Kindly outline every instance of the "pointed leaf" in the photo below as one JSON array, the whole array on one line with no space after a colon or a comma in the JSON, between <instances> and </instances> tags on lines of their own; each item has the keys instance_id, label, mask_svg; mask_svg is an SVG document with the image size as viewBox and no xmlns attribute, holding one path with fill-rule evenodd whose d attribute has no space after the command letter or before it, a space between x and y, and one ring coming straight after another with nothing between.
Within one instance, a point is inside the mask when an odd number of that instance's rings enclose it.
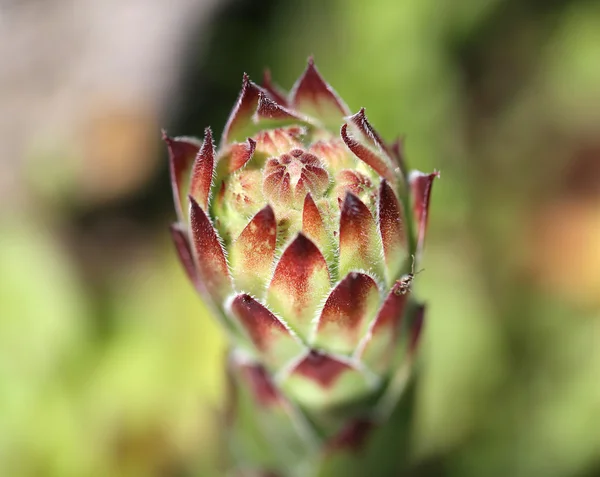
<instances>
[{"instance_id":1,"label":"pointed leaf","mask_svg":"<svg viewBox=\"0 0 600 477\"><path fill-rule=\"evenodd\" d=\"M276 85L272 84L271 74L270 70L266 69L263 74L262 88L269 94L270 98L274 100L277 103L285 107L288 107L288 104L285 92L284 92Z\"/></svg>"},{"instance_id":2,"label":"pointed leaf","mask_svg":"<svg viewBox=\"0 0 600 477\"><path fill-rule=\"evenodd\" d=\"M248 334L252 342L261 355L263 362L272 369L277 369L285 364L291 359L303 353L304 347L290 332L282 322L265 307L248 294L242 294L236 296L231 303L230 308L231 312L239 321Z\"/></svg>"},{"instance_id":3,"label":"pointed leaf","mask_svg":"<svg viewBox=\"0 0 600 477\"><path fill-rule=\"evenodd\" d=\"M358 452L363 449L367 438L375 426L374 422L363 419L358 419L350 422L336 435L327 442L326 449L328 453L344 450L350 451L354 453Z\"/></svg>"},{"instance_id":4,"label":"pointed leaf","mask_svg":"<svg viewBox=\"0 0 600 477\"><path fill-rule=\"evenodd\" d=\"M328 292L330 287L329 275L326 262L318 248L304 234L299 234L285 250L279 260L267 292L267 306L286 321L286 323L302 337L306 337L319 305Z\"/></svg>"},{"instance_id":5,"label":"pointed leaf","mask_svg":"<svg viewBox=\"0 0 600 477\"><path fill-rule=\"evenodd\" d=\"M377 373L382 373L389 369L394 354L394 350L397 345L402 319L404 315L409 293L403 293L402 288L402 284L399 279L393 286L383 304L364 341L361 345L358 355L363 362L373 371Z\"/></svg>"},{"instance_id":6,"label":"pointed leaf","mask_svg":"<svg viewBox=\"0 0 600 477\"><path fill-rule=\"evenodd\" d=\"M235 105L226 124L222 137L222 144L226 144L232 142L245 140L248 135L247 133L248 129L252 124L252 119L257 107L261 88L251 81L246 73L244 74L242 88Z\"/></svg>"},{"instance_id":7,"label":"pointed leaf","mask_svg":"<svg viewBox=\"0 0 600 477\"><path fill-rule=\"evenodd\" d=\"M215 161L215 152L211 129L206 127L204 141L196 157L192 170L190 188L190 194L206 212L208 205L213 176Z\"/></svg>"},{"instance_id":8,"label":"pointed leaf","mask_svg":"<svg viewBox=\"0 0 600 477\"><path fill-rule=\"evenodd\" d=\"M232 292L232 285L224 252L218 235L205 212L194 199L190 197L191 206L190 211L190 222L194 256L199 277L209 293L220 306L226 297Z\"/></svg>"},{"instance_id":9,"label":"pointed leaf","mask_svg":"<svg viewBox=\"0 0 600 477\"><path fill-rule=\"evenodd\" d=\"M403 261L406 255L406 237L402 209L399 201L394 191L386 180L382 180L380 187L378 207L379 209L379 230L381 235L387 271L388 284L395 280L400 272Z\"/></svg>"},{"instance_id":10,"label":"pointed leaf","mask_svg":"<svg viewBox=\"0 0 600 477\"><path fill-rule=\"evenodd\" d=\"M248 292L256 296L262 297L272 269L275 251L277 231L277 226L275 216L271 207L268 205L257 213L244 229L238 238L231 246L229 258L231 271L236 290Z\"/></svg>"},{"instance_id":11,"label":"pointed leaf","mask_svg":"<svg viewBox=\"0 0 600 477\"><path fill-rule=\"evenodd\" d=\"M439 177L439 173L435 172L428 174L417 171L412 171L409 178L413 201L413 208L417 223L417 257L419 257L423 249L428 219L428 211L432 186L435 178Z\"/></svg>"},{"instance_id":12,"label":"pointed leaf","mask_svg":"<svg viewBox=\"0 0 600 477\"><path fill-rule=\"evenodd\" d=\"M220 431L224 432L224 441L232 458L226 462L236 476L274 477L286 475L290 468L301 468L308 458L314 454L312 435L306 421L300 417L298 411L279 391L271 379L268 372L265 368L246 359L233 356L229 364L230 388L226 394L229 405L228 420ZM246 472L251 465L252 471ZM257 473L252 470L257 469Z\"/></svg>"},{"instance_id":13,"label":"pointed leaf","mask_svg":"<svg viewBox=\"0 0 600 477\"><path fill-rule=\"evenodd\" d=\"M261 121L265 123L265 127L270 124L276 124L280 126L291 124L304 123L308 123L308 118L282 106L271 99L266 92L260 91L258 98L258 104L254 120L257 122Z\"/></svg>"},{"instance_id":14,"label":"pointed leaf","mask_svg":"<svg viewBox=\"0 0 600 477\"><path fill-rule=\"evenodd\" d=\"M329 352L349 355L353 353L376 313L379 306L379 290L374 280L366 274L353 272L346 276L332 291L325 303L319 319L314 346Z\"/></svg>"},{"instance_id":15,"label":"pointed leaf","mask_svg":"<svg viewBox=\"0 0 600 477\"><path fill-rule=\"evenodd\" d=\"M305 198L303 207L302 220L302 230L319 248L324 255L327 255L328 250L331 248L329 244L329 238L321 215L310 193L308 193Z\"/></svg>"},{"instance_id":16,"label":"pointed leaf","mask_svg":"<svg viewBox=\"0 0 600 477\"><path fill-rule=\"evenodd\" d=\"M311 409L323 411L330 407L342 405L359 399L370 392L370 386L362 372L357 369L352 365L322 353L311 351L304 359L297 364L282 384L283 389L301 405Z\"/></svg>"},{"instance_id":17,"label":"pointed leaf","mask_svg":"<svg viewBox=\"0 0 600 477\"><path fill-rule=\"evenodd\" d=\"M304 72L294 85L290 94L290 103L293 108L306 114L317 118L337 128L344 117L350 114L350 110L347 106L334 90L322 77L314 64L313 58L311 57Z\"/></svg>"},{"instance_id":18,"label":"pointed leaf","mask_svg":"<svg viewBox=\"0 0 600 477\"><path fill-rule=\"evenodd\" d=\"M261 407L282 406L284 399L272 382L267 371L264 367L256 364L242 363L231 363L236 367L235 371L241 375L245 385L245 389L249 389L252 393L254 399Z\"/></svg>"},{"instance_id":19,"label":"pointed leaf","mask_svg":"<svg viewBox=\"0 0 600 477\"><path fill-rule=\"evenodd\" d=\"M368 122L363 107L359 112L349 118L349 122L344 124L341 129L341 135L343 140L351 151L360 159L368 165L382 177L395 184L397 180L396 174L394 170L396 166L392 162L388 148L378 134Z\"/></svg>"},{"instance_id":20,"label":"pointed leaf","mask_svg":"<svg viewBox=\"0 0 600 477\"><path fill-rule=\"evenodd\" d=\"M391 159L392 155L391 150L375 129L372 126L369 122L366 116L365 108L363 107L355 114L349 117L349 124L353 130L357 131L362 141L367 145L374 148L379 152L384 153L384 159Z\"/></svg>"},{"instance_id":21,"label":"pointed leaf","mask_svg":"<svg viewBox=\"0 0 600 477\"><path fill-rule=\"evenodd\" d=\"M189 279L197 290L203 290L202 284L198 278L198 274L196 269L190 244L189 242L187 230L181 223L173 223L170 227L171 236L181 263Z\"/></svg>"},{"instance_id":22,"label":"pointed leaf","mask_svg":"<svg viewBox=\"0 0 600 477\"><path fill-rule=\"evenodd\" d=\"M169 165L172 189L176 211L179 222L184 222L188 220L184 212L183 203L189 192L189 176L192 166L200 148L200 142L194 138L182 137L170 138L163 129L162 137L166 144L169 152Z\"/></svg>"},{"instance_id":23,"label":"pointed leaf","mask_svg":"<svg viewBox=\"0 0 600 477\"><path fill-rule=\"evenodd\" d=\"M375 222L368 208L353 194L347 193L341 209L339 241L340 245L339 268L341 277L355 270L362 270L373 271L380 279L384 277L381 243Z\"/></svg>"}]
</instances>

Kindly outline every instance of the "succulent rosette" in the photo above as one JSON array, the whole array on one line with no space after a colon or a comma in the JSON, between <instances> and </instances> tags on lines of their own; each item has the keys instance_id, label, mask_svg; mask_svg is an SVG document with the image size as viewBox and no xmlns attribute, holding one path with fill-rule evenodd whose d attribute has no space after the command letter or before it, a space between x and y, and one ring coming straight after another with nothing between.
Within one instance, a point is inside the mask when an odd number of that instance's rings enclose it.
<instances>
[{"instance_id":1,"label":"succulent rosette","mask_svg":"<svg viewBox=\"0 0 600 477\"><path fill-rule=\"evenodd\" d=\"M164 137L169 150L171 176L178 221L171 228L178 254L192 283L224 328L230 344L228 367L231 382L226 435L232 466L241 475L313 476L360 475L368 468L370 475L394 475L406 424L398 423L403 401L408 400L410 376L424 316L424 306L412 297L412 280L422 254L432 182L437 175L407 170L400 141L386 143L368 121L363 107L355 115L318 72L312 59L287 95L272 83L267 73L260 87L244 75L242 89L216 148L212 132L207 128L202 142L186 137ZM376 469L362 465L375 459L388 459L387 468L380 460Z\"/></svg>"}]
</instances>

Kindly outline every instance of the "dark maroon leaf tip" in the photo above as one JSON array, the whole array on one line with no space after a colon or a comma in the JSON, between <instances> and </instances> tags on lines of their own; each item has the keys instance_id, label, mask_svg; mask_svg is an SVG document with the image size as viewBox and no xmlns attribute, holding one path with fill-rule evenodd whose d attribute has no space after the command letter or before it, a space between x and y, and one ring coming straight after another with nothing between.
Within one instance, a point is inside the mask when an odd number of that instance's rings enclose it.
<instances>
[{"instance_id":1,"label":"dark maroon leaf tip","mask_svg":"<svg viewBox=\"0 0 600 477\"><path fill-rule=\"evenodd\" d=\"M324 119L332 118L332 115L340 119L349 114L349 108L320 74L315 65L312 55L308 60L306 69L294 85L290 94L290 104L296 109L310 115L315 115Z\"/></svg>"},{"instance_id":2,"label":"dark maroon leaf tip","mask_svg":"<svg viewBox=\"0 0 600 477\"><path fill-rule=\"evenodd\" d=\"M281 396L271 381L267 372L261 365L242 365L241 368L243 375L246 380L250 385L254 398L260 405L266 407L279 404L281 401Z\"/></svg>"},{"instance_id":3,"label":"dark maroon leaf tip","mask_svg":"<svg viewBox=\"0 0 600 477\"><path fill-rule=\"evenodd\" d=\"M298 120L302 122L303 118L279 104L278 104L266 94L264 92L260 91L258 95L258 106L255 114L260 118L272 120Z\"/></svg>"},{"instance_id":4,"label":"dark maroon leaf tip","mask_svg":"<svg viewBox=\"0 0 600 477\"><path fill-rule=\"evenodd\" d=\"M348 124L344 123L341 128L340 133L343 140L346 145L350 150L357 157L369 166L382 177L387 179L390 183L396 183L396 178L389 159L382 148L377 145L372 136L361 130L361 139L352 136L348 128ZM350 117L352 121L357 115Z\"/></svg>"},{"instance_id":5,"label":"dark maroon leaf tip","mask_svg":"<svg viewBox=\"0 0 600 477\"><path fill-rule=\"evenodd\" d=\"M296 367L294 372L316 382L325 388L331 387L341 375L345 371L352 368L349 365L336 359L321 353L315 350L312 350Z\"/></svg>"},{"instance_id":6,"label":"dark maroon leaf tip","mask_svg":"<svg viewBox=\"0 0 600 477\"><path fill-rule=\"evenodd\" d=\"M283 334L288 335L288 331L280 321L266 308L248 294L242 294L235 297L231 305L231 310L238 318L250 336L253 342L260 351L267 351L274 339L272 334Z\"/></svg>"},{"instance_id":7,"label":"dark maroon leaf tip","mask_svg":"<svg viewBox=\"0 0 600 477\"><path fill-rule=\"evenodd\" d=\"M263 73L262 87L276 103L280 104L287 108L288 102L285 93L276 85L272 83L271 73L269 69L265 69Z\"/></svg>"},{"instance_id":8,"label":"dark maroon leaf tip","mask_svg":"<svg viewBox=\"0 0 600 477\"><path fill-rule=\"evenodd\" d=\"M197 289L201 288L196 269L192 253L186 228L181 223L173 223L170 227L171 236L181 263L188 277Z\"/></svg>"},{"instance_id":9,"label":"dark maroon leaf tip","mask_svg":"<svg viewBox=\"0 0 600 477\"><path fill-rule=\"evenodd\" d=\"M370 432L374 427L374 423L364 419L357 419L343 428L341 432L331 439L327 445L327 451L344 450L348 450L356 452L362 449Z\"/></svg>"}]
</instances>

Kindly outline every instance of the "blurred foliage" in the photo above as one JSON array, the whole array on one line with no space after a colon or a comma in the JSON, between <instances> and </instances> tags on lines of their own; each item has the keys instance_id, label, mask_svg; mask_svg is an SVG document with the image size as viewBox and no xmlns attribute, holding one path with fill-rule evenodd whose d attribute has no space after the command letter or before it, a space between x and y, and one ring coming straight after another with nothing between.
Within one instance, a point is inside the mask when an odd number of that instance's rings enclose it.
<instances>
[{"instance_id":1,"label":"blurred foliage","mask_svg":"<svg viewBox=\"0 0 600 477\"><path fill-rule=\"evenodd\" d=\"M192 36L182 79L166 118L155 118L175 134L200 134L207 124L219 132L236 97L243 70L258 80L266 65L287 89L312 53L322 73L355 110L365 105L370 120L388 139L403 133L410 166L443 172L434 190L424 271L415 286L430 308L423 346L412 452L415 476L600 476L600 61L600 4L592 1L476 0L446 1L347 0L288 2L267 1L226 3L215 16L212 29ZM218 431L223 389L221 334L185 280L168 241L167 223L172 219L165 166L140 192L117 201L92 205L68 203L53 184L38 187L41 177L63 177L63 171L36 172L23 185L29 188L30 206L0 218L0 476L219 475Z\"/></svg>"}]
</instances>

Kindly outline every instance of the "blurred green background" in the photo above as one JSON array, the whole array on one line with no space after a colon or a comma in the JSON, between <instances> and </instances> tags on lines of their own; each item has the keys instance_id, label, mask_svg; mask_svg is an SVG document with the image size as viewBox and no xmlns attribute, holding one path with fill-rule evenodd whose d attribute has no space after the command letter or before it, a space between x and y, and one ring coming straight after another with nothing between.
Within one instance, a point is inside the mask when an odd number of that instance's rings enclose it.
<instances>
[{"instance_id":1,"label":"blurred green background","mask_svg":"<svg viewBox=\"0 0 600 477\"><path fill-rule=\"evenodd\" d=\"M0 345L0 476L221 476L217 412L223 402L223 338L183 275L169 240L168 225L174 220L161 126L174 135L200 135L207 125L220 132L235 100L244 70L258 81L267 65L280 85L289 89L312 53L319 69L355 111L364 106L372 123L388 140L404 134L409 166L426 171L440 169L442 178L435 183L423 272L414 286L430 308L421 351L416 423L413 433L412 476L501 477L505 476L600 477L600 3L592 1L476 0L191 1L21 1L0 5L0 53L4 59L0 82Z\"/></svg>"}]
</instances>

